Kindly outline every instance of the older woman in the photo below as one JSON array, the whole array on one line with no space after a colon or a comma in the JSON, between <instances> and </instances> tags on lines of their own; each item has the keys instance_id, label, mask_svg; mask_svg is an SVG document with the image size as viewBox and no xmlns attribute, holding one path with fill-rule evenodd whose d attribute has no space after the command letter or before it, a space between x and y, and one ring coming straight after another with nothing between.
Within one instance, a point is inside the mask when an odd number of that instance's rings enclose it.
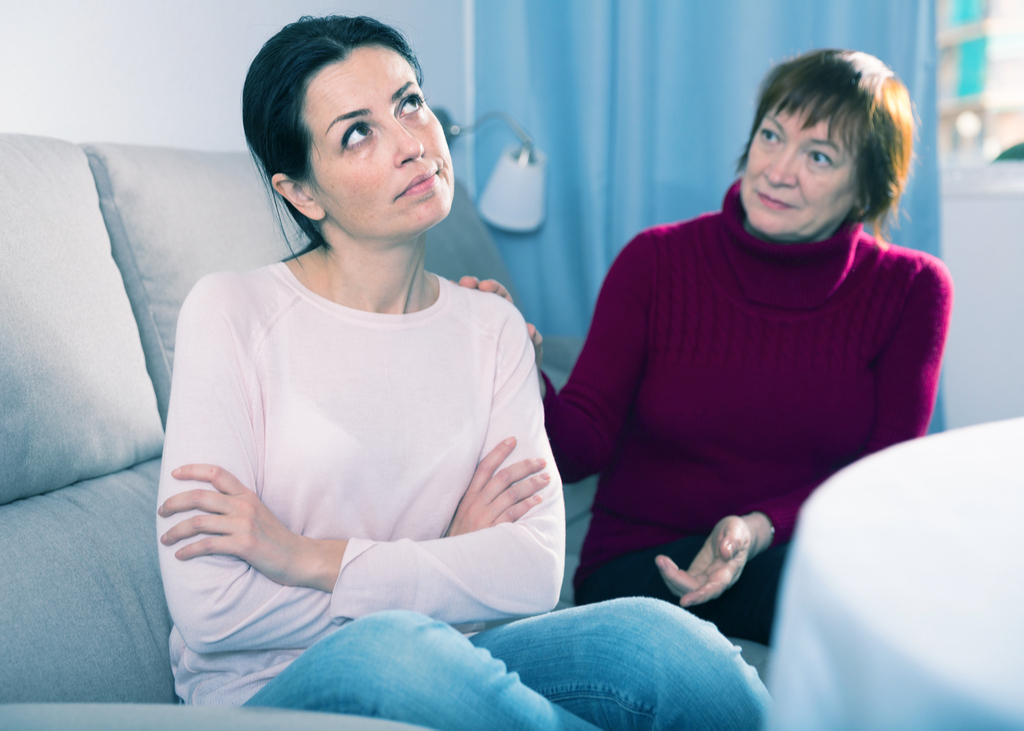
<instances>
[{"instance_id":1,"label":"older woman","mask_svg":"<svg viewBox=\"0 0 1024 731\"><path fill-rule=\"evenodd\" d=\"M564 520L558 472L536 474L551 461L531 345L519 312L499 298L462 289L424 270L424 232L448 214L453 194L451 161L440 125L423 101L419 64L398 31L367 18L303 18L268 40L249 70L243 94L244 124L249 147L272 187L309 240L300 255L249 273L211 275L198 283L181 309L160 489L161 569L174 626L169 644L178 693L186 703L280 706L377 716L446 729L620 727L756 727L763 719L768 696L753 672L713 628L678 609L649 599L614 602L511 622L467 637L451 626L547 612L557 601L563 568Z\"/></svg>"},{"instance_id":2,"label":"older woman","mask_svg":"<svg viewBox=\"0 0 1024 731\"><path fill-rule=\"evenodd\" d=\"M733 636L769 642L779 574L800 505L818 485L840 468L872 452L925 433L934 404L953 291L947 268L930 255L891 245L866 233L863 223L872 223L877 237L897 210L912 158L913 116L908 90L880 60L863 53L820 49L777 66L764 79L738 182L727 191L721 212L644 231L622 250L603 284L585 346L568 383L559 394L546 383L546 425L559 469L567 482L602 473L575 583L578 604L638 594L679 603Z\"/></svg>"}]
</instances>

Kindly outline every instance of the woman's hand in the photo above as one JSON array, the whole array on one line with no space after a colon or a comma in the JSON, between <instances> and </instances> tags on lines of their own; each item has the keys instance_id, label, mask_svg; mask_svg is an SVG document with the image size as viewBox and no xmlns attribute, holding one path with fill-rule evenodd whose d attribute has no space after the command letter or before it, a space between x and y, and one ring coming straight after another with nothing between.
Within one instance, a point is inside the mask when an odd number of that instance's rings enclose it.
<instances>
[{"instance_id":1,"label":"woman's hand","mask_svg":"<svg viewBox=\"0 0 1024 731\"><path fill-rule=\"evenodd\" d=\"M476 277L467 275L462 277L458 283L460 286L473 289L478 289L481 291L494 293L506 299L509 303L514 305L513 299L506 287L496 280L491 279L481 280Z\"/></svg>"},{"instance_id":2,"label":"woman's hand","mask_svg":"<svg viewBox=\"0 0 1024 731\"><path fill-rule=\"evenodd\" d=\"M461 278L458 283L460 286L496 294L506 299L509 303L514 304L513 299L505 286L493 279L483 280L468 275ZM532 323L527 323L528 333L535 350L535 357L538 373L541 369L543 358L543 337ZM546 385L541 377L541 395L543 400L546 393Z\"/></svg>"},{"instance_id":3,"label":"woman's hand","mask_svg":"<svg viewBox=\"0 0 1024 731\"><path fill-rule=\"evenodd\" d=\"M656 564L666 585L672 593L680 598L680 606L685 607L697 605L718 597L738 580L747 561L768 548L772 539L771 523L763 513L757 512L744 516L727 516L718 522L687 571L682 571L669 556L660 555L655 558Z\"/></svg>"},{"instance_id":4,"label":"woman's hand","mask_svg":"<svg viewBox=\"0 0 1024 731\"><path fill-rule=\"evenodd\" d=\"M461 501L446 535L450 537L469 533L503 523L516 521L543 500L537 493L550 482L550 475L546 473L536 474L546 466L546 461L540 458L520 461L495 472L514 448L516 442L515 438L510 438L499 444L481 460Z\"/></svg>"},{"instance_id":5,"label":"woman's hand","mask_svg":"<svg viewBox=\"0 0 1024 731\"><path fill-rule=\"evenodd\" d=\"M195 480L211 484L217 490L198 489L182 492L167 499L158 509L158 514L165 518L178 513L199 510L206 514L193 516L175 525L161 537L161 542L169 546L198 535L207 536L182 547L174 553L177 559L186 560L207 555L231 555L239 558L275 582L289 586L302 586L332 592L337 579L347 541L316 540L291 532L261 501L255 493L244 486L229 472L213 465L191 464L172 470L172 477L181 480Z\"/></svg>"}]
</instances>

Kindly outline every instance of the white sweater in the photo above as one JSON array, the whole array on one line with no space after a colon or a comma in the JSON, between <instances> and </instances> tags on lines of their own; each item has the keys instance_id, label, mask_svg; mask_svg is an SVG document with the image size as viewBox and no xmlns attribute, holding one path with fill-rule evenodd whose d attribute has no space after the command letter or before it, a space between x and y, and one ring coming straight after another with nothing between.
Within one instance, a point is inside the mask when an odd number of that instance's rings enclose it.
<instances>
[{"instance_id":1,"label":"white sweater","mask_svg":"<svg viewBox=\"0 0 1024 731\"><path fill-rule=\"evenodd\" d=\"M164 586L173 623L169 649L178 693L187 703L240 705L307 648L348 621L384 609L410 609L455 625L549 611L557 601L564 565L564 510L560 482L546 436L533 352L521 314L500 297L456 286L442 278L438 301L423 311L398 316L370 313L339 306L305 289L282 263L258 271L209 275L196 285L181 308L158 502L178 492L209 484L174 480L170 470L188 463L217 464L238 477L293 531L313 538L349 540L333 593L278 585L236 557L214 556L182 562L172 555L182 544L158 547ZM538 456L546 458L552 479L542 492L543 501L520 520L457 537L442 538L481 458L509 435L519 440L507 463ZM156 519L158 536L191 513Z\"/></svg>"}]
</instances>

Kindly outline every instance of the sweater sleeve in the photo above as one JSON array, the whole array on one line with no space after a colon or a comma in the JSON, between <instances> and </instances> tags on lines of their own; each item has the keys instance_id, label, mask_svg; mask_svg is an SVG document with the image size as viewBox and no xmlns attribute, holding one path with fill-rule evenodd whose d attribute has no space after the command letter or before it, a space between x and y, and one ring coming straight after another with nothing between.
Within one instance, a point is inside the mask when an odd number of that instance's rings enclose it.
<instances>
[{"instance_id":1,"label":"sweater sleeve","mask_svg":"<svg viewBox=\"0 0 1024 731\"><path fill-rule=\"evenodd\" d=\"M233 286L231 275L213 275L200 281L186 299L179 314L175 359L158 498L158 505L174 494L196 488L214 490L208 483L175 480L169 472L185 463L218 464L259 494L261 489L260 452L263 430L262 415L252 363L253 334L246 331L247 320L231 316L232 303L245 299L245 290ZM208 653L309 647L331 626L329 595L316 590L278 585L237 557L217 555L181 561L173 556L178 546L159 546L159 556L166 597L173 622L189 649L197 653ZM201 513L197 511L157 519L158 536L182 520Z\"/></svg>"},{"instance_id":2,"label":"sweater sleeve","mask_svg":"<svg viewBox=\"0 0 1024 731\"><path fill-rule=\"evenodd\" d=\"M655 277L654 245L645 232L639 235L622 250L610 269L600 291L590 329L583 348L565 387L557 395L548 380L544 408L546 424L555 458L565 482L575 482L604 469L609 463L630 408L635 400L646 359Z\"/></svg>"},{"instance_id":3,"label":"sweater sleeve","mask_svg":"<svg viewBox=\"0 0 1024 731\"><path fill-rule=\"evenodd\" d=\"M938 390L941 364L952 309L953 283L948 270L942 262L932 257L922 258L923 265L917 272L910 287L891 339L875 361L875 421L863 452L852 461L900 442L926 434ZM750 512L759 511L766 514L775 528L775 541L782 542L790 540L802 504L818 486L830 476L786 494L762 501L750 507Z\"/></svg>"},{"instance_id":4,"label":"sweater sleeve","mask_svg":"<svg viewBox=\"0 0 1024 731\"><path fill-rule=\"evenodd\" d=\"M355 618L386 609L408 609L454 624L473 622L547 612L557 603L564 569L565 524L561 485L545 432L533 350L522 315L513 311L499 336L497 376L494 383L490 419L480 459L510 435L517 437L517 446L504 465L528 458L545 457L551 481L541 492L542 502L517 521L463 535L423 541L401 540L390 542L350 539L330 605L332 616Z\"/></svg>"},{"instance_id":5,"label":"sweater sleeve","mask_svg":"<svg viewBox=\"0 0 1024 731\"><path fill-rule=\"evenodd\" d=\"M875 423L865 450L865 455L926 433L934 408L939 385L942 358L949 326L953 297L953 282L948 270L941 261L929 256L913 281L893 337L875 362Z\"/></svg>"}]
</instances>

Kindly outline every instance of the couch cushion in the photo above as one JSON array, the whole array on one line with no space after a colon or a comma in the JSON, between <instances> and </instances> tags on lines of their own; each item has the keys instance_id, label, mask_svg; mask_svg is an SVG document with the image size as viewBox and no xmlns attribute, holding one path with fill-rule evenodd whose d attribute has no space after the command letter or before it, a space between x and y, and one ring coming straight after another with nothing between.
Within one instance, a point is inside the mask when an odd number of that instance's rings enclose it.
<instances>
[{"instance_id":1,"label":"couch cushion","mask_svg":"<svg viewBox=\"0 0 1024 731\"><path fill-rule=\"evenodd\" d=\"M283 259L289 251L269 204L267 195L247 153L219 153L114 144L89 144L84 146L95 178L102 211L110 236L113 256L121 270L139 327L147 364L156 391L160 416L165 420L170 388L177 317L181 304L197 280L209 272L229 270L245 271Z\"/></svg>"},{"instance_id":2,"label":"couch cushion","mask_svg":"<svg viewBox=\"0 0 1024 731\"><path fill-rule=\"evenodd\" d=\"M77 146L53 139L0 134L0 400L0 504L57 489L80 480L113 472L160 454L162 433L153 387L147 375L138 329L118 270L114 262L86 156Z\"/></svg>"},{"instance_id":3,"label":"couch cushion","mask_svg":"<svg viewBox=\"0 0 1024 731\"><path fill-rule=\"evenodd\" d=\"M155 459L121 472L13 503L0 510L0 553L3 563L0 587L0 702L173 702L175 698L168 646L171 624L163 592L157 556L155 513L160 460Z\"/></svg>"},{"instance_id":4,"label":"couch cushion","mask_svg":"<svg viewBox=\"0 0 1024 731\"><path fill-rule=\"evenodd\" d=\"M414 731L423 727L375 718L320 712L249 707L245 708L127 704L12 704L4 707L0 720L0 731L279 731L284 728L290 731Z\"/></svg>"}]
</instances>

